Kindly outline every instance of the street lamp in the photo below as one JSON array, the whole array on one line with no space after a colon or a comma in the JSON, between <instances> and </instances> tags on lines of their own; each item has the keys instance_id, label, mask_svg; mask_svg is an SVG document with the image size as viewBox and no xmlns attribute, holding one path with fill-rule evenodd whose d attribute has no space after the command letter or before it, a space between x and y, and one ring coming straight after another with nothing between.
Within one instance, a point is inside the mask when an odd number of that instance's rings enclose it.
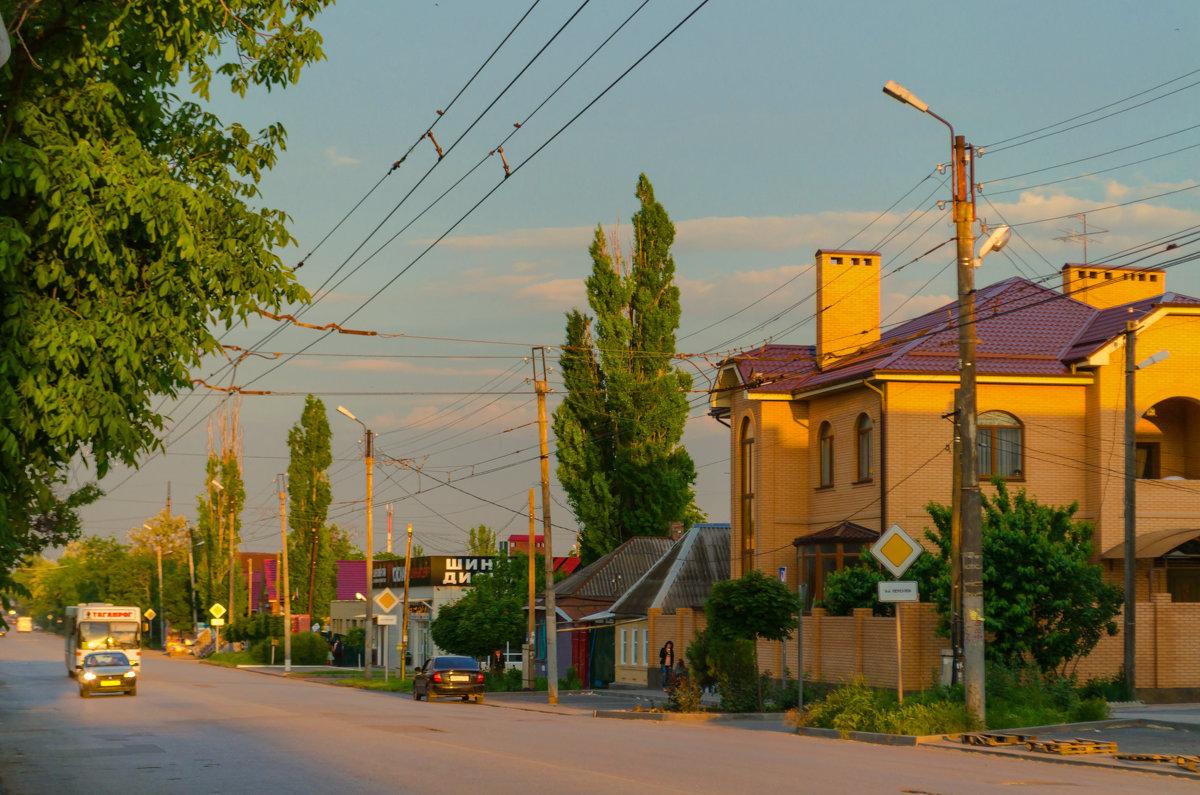
<instances>
[{"instance_id":1,"label":"street lamp","mask_svg":"<svg viewBox=\"0 0 1200 795\"><path fill-rule=\"evenodd\" d=\"M338 405L337 411L361 425L365 434L364 457L366 469L366 585L369 595L373 587L372 519L373 507L373 434L367 426L345 407ZM371 680L372 641L374 633L372 599L365 597L364 679Z\"/></svg>"},{"instance_id":2,"label":"street lamp","mask_svg":"<svg viewBox=\"0 0 1200 795\"><path fill-rule=\"evenodd\" d=\"M961 442L959 446L959 488L957 493L961 534L959 549L952 551L952 559L960 563L966 705L969 711L982 722L985 714L983 583L982 578L982 514L977 462L977 430L974 277L974 186L967 173L971 162L971 148L962 136L956 136L952 125L907 89L894 81L888 81L883 88L884 93L937 119L950 130L952 149L953 202L957 244L958 317L960 385L956 407Z\"/></svg>"}]
</instances>

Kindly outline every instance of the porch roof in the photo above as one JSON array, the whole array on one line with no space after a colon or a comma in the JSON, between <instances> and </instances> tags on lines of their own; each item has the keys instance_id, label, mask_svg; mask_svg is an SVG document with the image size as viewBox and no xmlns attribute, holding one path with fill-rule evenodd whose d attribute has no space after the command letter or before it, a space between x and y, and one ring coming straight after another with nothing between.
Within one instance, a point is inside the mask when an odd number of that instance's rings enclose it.
<instances>
[{"instance_id":1,"label":"porch roof","mask_svg":"<svg viewBox=\"0 0 1200 795\"><path fill-rule=\"evenodd\" d=\"M1156 558L1162 556L1186 542L1200 537L1200 526L1186 529L1173 529L1153 532L1138 536L1135 540L1135 554L1137 559ZM1122 559L1124 555L1123 542L1109 549L1100 556L1103 559Z\"/></svg>"}]
</instances>

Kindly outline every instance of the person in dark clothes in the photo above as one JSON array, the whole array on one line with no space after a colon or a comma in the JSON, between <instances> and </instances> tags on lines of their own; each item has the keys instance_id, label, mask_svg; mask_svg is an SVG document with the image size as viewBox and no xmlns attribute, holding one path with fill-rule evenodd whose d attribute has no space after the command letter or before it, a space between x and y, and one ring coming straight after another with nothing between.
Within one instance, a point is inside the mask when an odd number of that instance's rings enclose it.
<instances>
[{"instance_id":1,"label":"person in dark clothes","mask_svg":"<svg viewBox=\"0 0 1200 795\"><path fill-rule=\"evenodd\" d=\"M659 654L660 660L661 681L664 691L669 690L671 672L674 666L674 661L673 642L668 640L661 649Z\"/></svg>"}]
</instances>

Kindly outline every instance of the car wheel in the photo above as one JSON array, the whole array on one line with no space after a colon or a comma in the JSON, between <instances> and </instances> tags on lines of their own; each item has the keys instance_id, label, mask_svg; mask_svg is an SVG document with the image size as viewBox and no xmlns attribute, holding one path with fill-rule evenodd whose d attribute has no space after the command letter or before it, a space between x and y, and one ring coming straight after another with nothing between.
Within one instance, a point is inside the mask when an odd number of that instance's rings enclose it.
<instances>
[{"instance_id":1,"label":"car wheel","mask_svg":"<svg viewBox=\"0 0 1200 795\"><path fill-rule=\"evenodd\" d=\"M87 692L84 688L80 688L79 691L79 697L84 698L88 697L88 693Z\"/></svg>"},{"instance_id":2,"label":"car wheel","mask_svg":"<svg viewBox=\"0 0 1200 795\"><path fill-rule=\"evenodd\" d=\"M464 695L461 697L461 701L465 703L470 701L470 696L468 695Z\"/></svg>"},{"instance_id":3,"label":"car wheel","mask_svg":"<svg viewBox=\"0 0 1200 795\"><path fill-rule=\"evenodd\" d=\"M127 691L128 696L136 696L137 692L136 687L133 688Z\"/></svg>"},{"instance_id":4,"label":"car wheel","mask_svg":"<svg viewBox=\"0 0 1200 795\"><path fill-rule=\"evenodd\" d=\"M414 687L412 693L412 697L414 701L419 701L420 697L419 693L415 686Z\"/></svg>"},{"instance_id":5,"label":"car wheel","mask_svg":"<svg viewBox=\"0 0 1200 795\"><path fill-rule=\"evenodd\" d=\"M481 705L484 701L484 695L482 694L478 694L475 698L476 703Z\"/></svg>"}]
</instances>

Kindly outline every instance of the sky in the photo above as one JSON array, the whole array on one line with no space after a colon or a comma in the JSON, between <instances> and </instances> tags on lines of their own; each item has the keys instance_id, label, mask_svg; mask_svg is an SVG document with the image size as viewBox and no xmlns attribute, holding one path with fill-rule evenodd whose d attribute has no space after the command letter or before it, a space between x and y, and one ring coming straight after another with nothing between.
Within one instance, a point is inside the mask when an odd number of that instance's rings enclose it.
<instances>
[{"instance_id":1,"label":"sky","mask_svg":"<svg viewBox=\"0 0 1200 795\"><path fill-rule=\"evenodd\" d=\"M888 79L905 85L976 147L977 216L989 225L1012 224L1014 238L975 273L979 286L1019 275L1057 287L1062 264L1082 261L1085 218L1090 263L1200 224L1200 6L1192 0L1148 3L708 1L680 26L701 0L541 0L345 0L318 19L326 57L288 90L213 97L210 110L253 131L279 121L288 130L288 148L261 184L263 206L286 211L296 244L277 253L315 297L313 305L287 308L303 323L376 333L370 337L295 327L267 320L216 332L234 360L208 359L193 374L207 384L269 393L239 397L246 504L242 517L243 550L271 552L281 548L275 476L288 468L287 436L310 393L324 401L333 433L331 520L365 544L365 474L361 426L335 411L342 404L377 435L373 549L384 552L390 503L398 552L407 522L427 554L462 554L470 528L484 523L506 536L528 532L528 490L539 484L538 433L530 351L545 346L554 390L567 311L585 306L590 245L598 223L627 251L638 175L646 173L678 230L673 252L683 311L676 348L695 388L683 442L697 465L696 500L710 521L730 521L729 430L708 416L705 391L723 357L763 343L813 343L813 253L822 247L880 251L883 260L882 311L884 327L950 302L955 291L952 224L948 215L950 138L942 123L881 93ZM85 533L120 537L161 511L170 491L172 512L194 521L210 443L209 418L231 405L227 393L200 386L176 399L155 401L167 418L163 451L145 456L138 469L117 468L99 482L107 495L83 511ZM551 458L553 549L560 555L575 543L576 523L555 480ZM1166 289L1200 296L1200 272L1189 263L1168 271ZM72 473L75 484L96 478L81 462ZM548 395L551 413L563 397L561 388Z\"/></svg>"}]
</instances>

